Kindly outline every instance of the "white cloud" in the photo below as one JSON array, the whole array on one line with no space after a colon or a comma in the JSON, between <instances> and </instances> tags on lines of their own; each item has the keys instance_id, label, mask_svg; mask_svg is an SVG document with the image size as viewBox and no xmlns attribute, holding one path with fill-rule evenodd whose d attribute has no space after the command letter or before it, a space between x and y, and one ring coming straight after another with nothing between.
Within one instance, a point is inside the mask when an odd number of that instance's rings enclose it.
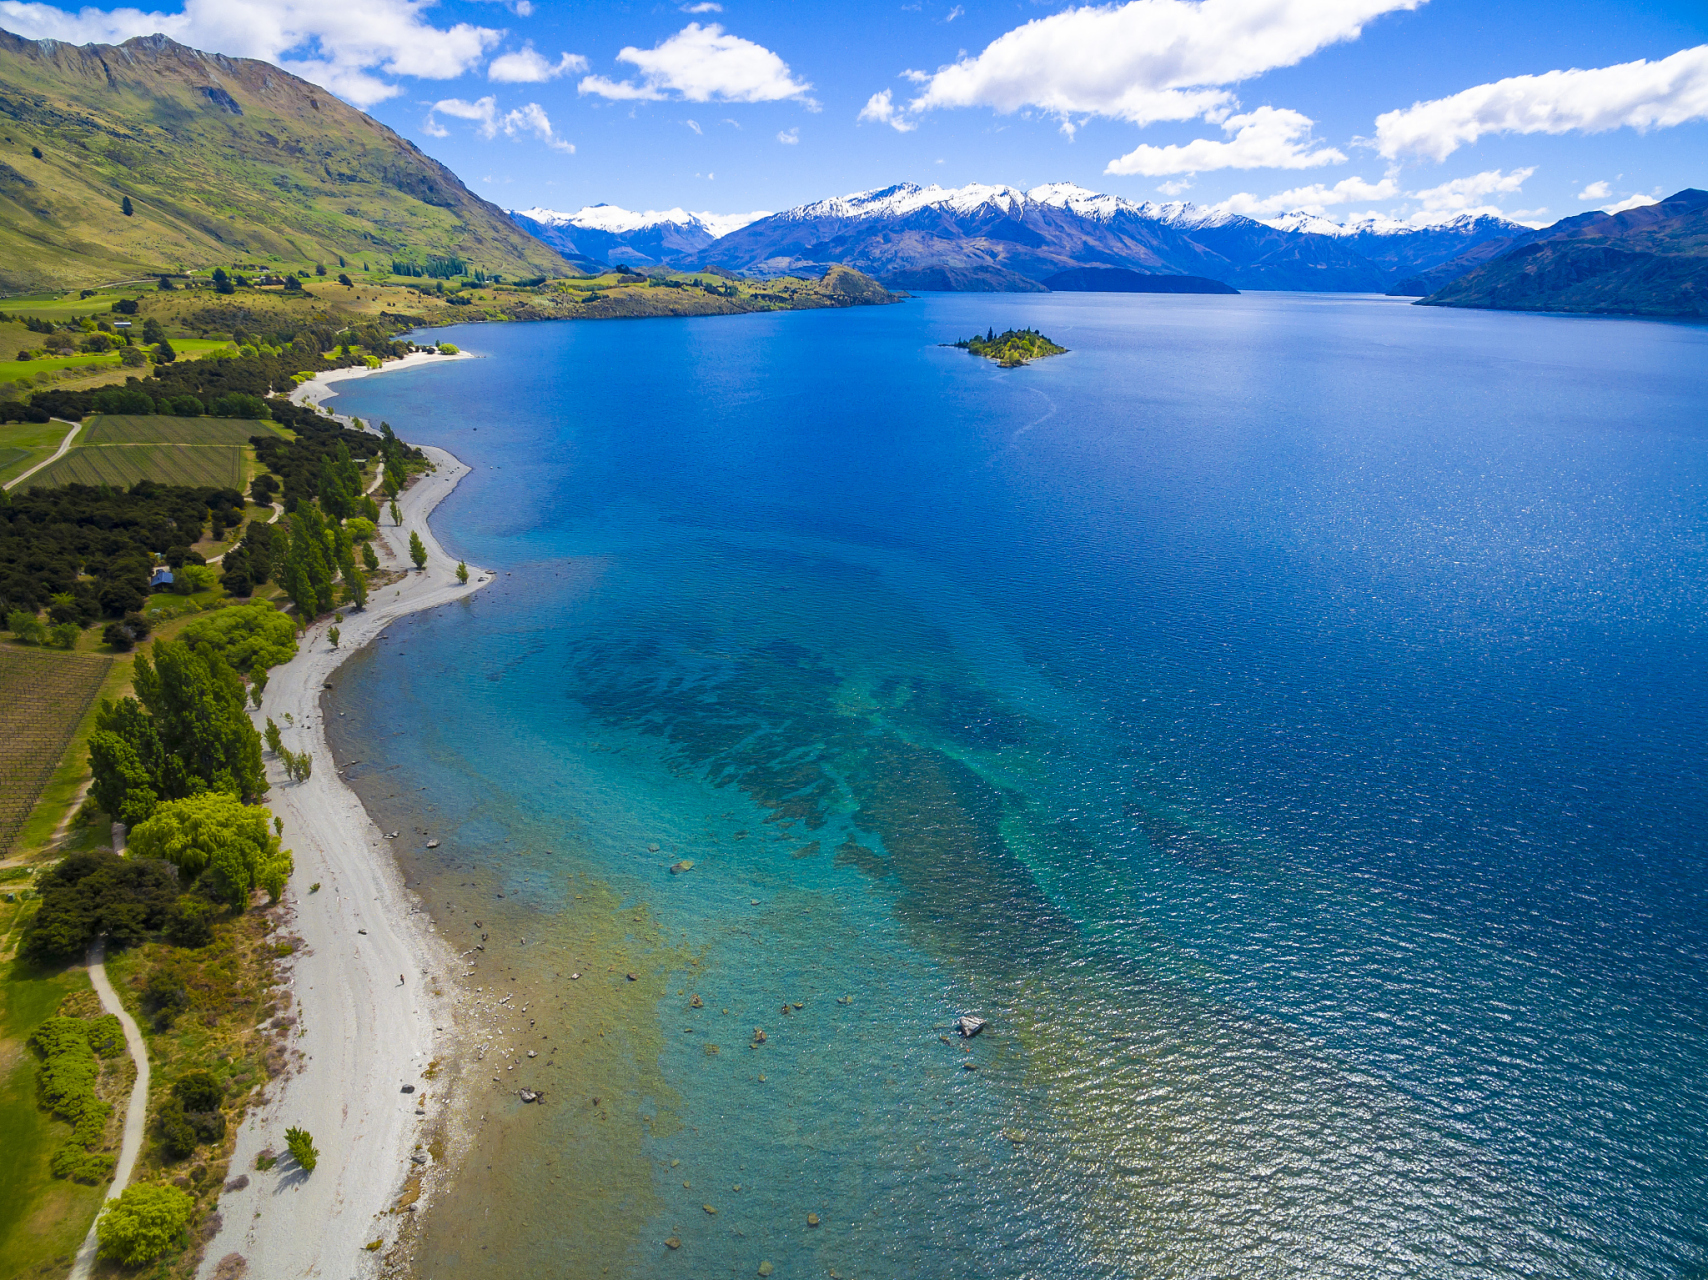
<instances>
[{"instance_id":1,"label":"white cloud","mask_svg":"<svg viewBox=\"0 0 1708 1280\"><path fill-rule=\"evenodd\" d=\"M1622 200L1603 206L1602 211L1609 214L1616 214L1630 209L1658 203L1662 199L1659 187L1649 194L1634 194Z\"/></svg>"},{"instance_id":2,"label":"white cloud","mask_svg":"<svg viewBox=\"0 0 1708 1280\"><path fill-rule=\"evenodd\" d=\"M1192 178L1188 177L1159 184L1158 188L1161 193L1171 198L1176 197L1191 189L1194 184Z\"/></svg>"},{"instance_id":3,"label":"white cloud","mask_svg":"<svg viewBox=\"0 0 1708 1280\"><path fill-rule=\"evenodd\" d=\"M872 95L856 119L860 122L868 121L889 125L901 133L914 130L917 126L916 122L910 120L894 106L892 90L887 89L879 93Z\"/></svg>"},{"instance_id":4,"label":"white cloud","mask_svg":"<svg viewBox=\"0 0 1708 1280\"><path fill-rule=\"evenodd\" d=\"M1263 218L1296 211L1321 215L1327 208L1359 201L1393 199L1401 194L1398 184L1389 176L1373 184L1361 178L1352 177L1330 186L1319 184L1292 189L1261 198L1249 193L1239 193L1213 206L1218 211L1235 213L1254 218Z\"/></svg>"},{"instance_id":5,"label":"white cloud","mask_svg":"<svg viewBox=\"0 0 1708 1280\"><path fill-rule=\"evenodd\" d=\"M1708 45L1701 45L1654 62L1643 60L1592 70L1563 70L1508 78L1377 117L1377 149L1388 158L1414 154L1439 161L1485 134L1602 132L1625 126L1645 131L1708 118Z\"/></svg>"},{"instance_id":6,"label":"white cloud","mask_svg":"<svg viewBox=\"0 0 1708 1280\"><path fill-rule=\"evenodd\" d=\"M1521 190L1523 183L1537 170L1532 166L1506 172L1496 169L1449 181L1411 194L1411 198L1417 200L1425 212L1499 212L1486 203L1490 195L1515 193Z\"/></svg>"},{"instance_id":7,"label":"white cloud","mask_svg":"<svg viewBox=\"0 0 1708 1280\"><path fill-rule=\"evenodd\" d=\"M1401 189L1394 170L1375 183L1353 176L1331 186L1319 183L1260 197L1248 192L1237 193L1212 208L1263 220L1294 211L1321 216L1330 208L1366 202L1389 202L1403 198L1412 206L1406 217L1421 225L1439 223L1462 214L1488 214L1521 220L1543 211L1532 210L1509 214L1489 202L1489 198L1517 193L1536 169L1530 166L1505 172L1494 169L1409 193Z\"/></svg>"},{"instance_id":8,"label":"white cloud","mask_svg":"<svg viewBox=\"0 0 1708 1280\"><path fill-rule=\"evenodd\" d=\"M1348 157L1332 147L1317 146L1311 138L1312 120L1297 111L1264 106L1248 113L1228 117L1220 125L1232 137L1227 142L1198 138L1186 144L1161 147L1142 145L1108 164L1104 173L1155 176L1223 169L1281 168L1297 169L1344 163Z\"/></svg>"},{"instance_id":9,"label":"white cloud","mask_svg":"<svg viewBox=\"0 0 1708 1280\"><path fill-rule=\"evenodd\" d=\"M626 46L616 57L640 70L640 83L613 80L602 76L587 76L580 82L579 91L617 100L661 100L673 94L690 101L766 102L795 98L811 103L807 95L811 84L796 80L787 64L775 53L755 43L726 33L718 24L691 24L648 51Z\"/></svg>"},{"instance_id":10,"label":"white cloud","mask_svg":"<svg viewBox=\"0 0 1708 1280\"><path fill-rule=\"evenodd\" d=\"M1611 187L1607 181L1602 180L1591 183L1577 195L1576 199L1580 201L1599 201L1608 198L1611 194Z\"/></svg>"},{"instance_id":11,"label":"white cloud","mask_svg":"<svg viewBox=\"0 0 1708 1280\"><path fill-rule=\"evenodd\" d=\"M494 139L500 132L511 138L529 132L550 147L565 153L574 153L575 146L555 135L547 114L539 104L531 103L503 114L499 113L495 96L489 95L471 102L455 98L434 102L423 128L430 136L445 137L447 133L434 117L439 114L475 122L479 135L488 140Z\"/></svg>"},{"instance_id":12,"label":"white cloud","mask_svg":"<svg viewBox=\"0 0 1708 1280\"><path fill-rule=\"evenodd\" d=\"M1142 125L1164 120L1186 120L1230 110L1235 102L1227 86L1300 61L1326 46L1357 38L1366 23L1385 13L1416 8L1424 0L1133 0L1124 4L1079 7L1030 21L996 39L982 51L931 73L909 73L924 89L908 106L911 111L980 105L1005 113L1032 106L1067 121L1072 117L1110 116Z\"/></svg>"},{"instance_id":13,"label":"white cloud","mask_svg":"<svg viewBox=\"0 0 1708 1280\"><path fill-rule=\"evenodd\" d=\"M785 131L779 131L776 136L779 143L786 145L797 145L799 141L799 130L797 126Z\"/></svg>"},{"instance_id":14,"label":"white cloud","mask_svg":"<svg viewBox=\"0 0 1708 1280\"><path fill-rule=\"evenodd\" d=\"M697 135L703 135L703 131L700 125L694 119L688 119L683 122Z\"/></svg>"},{"instance_id":15,"label":"white cloud","mask_svg":"<svg viewBox=\"0 0 1708 1280\"><path fill-rule=\"evenodd\" d=\"M555 64L537 52L529 41L521 50L501 55L492 61L488 69L488 78L493 81L507 83L541 83L569 73L587 71L588 62L584 57L564 52Z\"/></svg>"},{"instance_id":16,"label":"white cloud","mask_svg":"<svg viewBox=\"0 0 1708 1280\"><path fill-rule=\"evenodd\" d=\"M956 4L951 10L944 20L945 24L952 22L964 14L964 9L962 5Z\"/></svg>"},{"instance_id":17,"label":"white cloud","mask_svg":"<svg viewBox=\"0 0 1708 1280\"><path fill-rule=\"evenodd\" d=\"M722 13L723 6L713 0L701 0L701 3L685 4L679 7L681 11L689 14Z\"/></svg>"},{"instance_id":18,"label":"white cloud","mask_svg":"<svg viewBox=\"0 0 1708 1280\"><path fill-rule=\"evenodd\" d=\"M402 92L384 76L451 80L473 69L504 33L466 23L436 28L426 19L432 0L221 0L187 0L176 14L125 7L108 11L86 6L74 13L45 3L0 0L0 26L29 38L50 38L77 43L119 43L134 36L160 33L199 49L270 61L364 108Z\"/></svg>"}]
</instances>

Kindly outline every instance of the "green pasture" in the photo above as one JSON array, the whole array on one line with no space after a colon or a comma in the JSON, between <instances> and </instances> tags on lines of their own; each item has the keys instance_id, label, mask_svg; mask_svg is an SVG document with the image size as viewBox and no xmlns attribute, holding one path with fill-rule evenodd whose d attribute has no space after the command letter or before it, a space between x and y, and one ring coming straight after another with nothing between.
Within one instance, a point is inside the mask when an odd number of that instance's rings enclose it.
<instances>
[{"instance_id":1,"label":"green pasture","mask_svg":"<svg viewBox=\"0 0 1708 1280\"><path fill-rule=\"evenodd\" d=\"M0 483L5 483L50 456L54 453L70 428L65 422L50 422L44 424L24 423L0 424Z\"/></svg>"},{"instance_id":2,"label":"green pasture","mask_svg":"<svg viewBox=\"0 0 1708 1280\"><path fill-rule=\"evenodd\" d=\"M245 456L241 445L146 444L75 447L62 458L34 475L26 484L49 487L76 483L128 487L143 478L170 485L223 487L241 490L244 486Z\"/></svg>"},{"instance_id":3,"label":"green pasture","mask_svg":"<svg viewBox=\"0 0 1708 1280\"><path fill-rule=\"evenodd\" d=\"M253 435L271 433L271 424L258 421L201 417L185 418L156 415L95 415L86 420L86 429L79 442L80 447L111 445L172 444L207 446L245 446Z\"/></svg>"}]
</instances>

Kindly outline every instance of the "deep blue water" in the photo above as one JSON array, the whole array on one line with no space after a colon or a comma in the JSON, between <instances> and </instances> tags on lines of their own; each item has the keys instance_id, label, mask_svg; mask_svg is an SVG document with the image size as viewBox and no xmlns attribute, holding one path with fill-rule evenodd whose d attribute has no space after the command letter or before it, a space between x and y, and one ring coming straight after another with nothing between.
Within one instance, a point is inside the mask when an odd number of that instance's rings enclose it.
<instances>
[{"instance_id":1,"label":"deep blue water","mask_svg":"<svg viewBox=\"0 0 1708 1280\"><path fill-rule=\"evenodd\" d=\"M567 979L599 884L656 931L667 996L627 1014L657 1033L613 1103L652 1181L622 1220L565 1215L544 1161L596 1140L598 1107L494 1111L510 1177L491 1228L439 1239L436 1275L477 1275L490 1259L573 1274L577 1235L620 1238L624 1273L879 1276L1700 1276L1708 1273L1708 807L1704 801L1708 549L1708 329L1658 323L1452 312L1383 299L1257 294L1231 298L931 295L896 307L701 320L472 326L441 335L488 358L346 384L334 405L451 450L477 467L433 519L448 550L505 575L470 603L403 621L339 685L339 759L357 759L372 804L402 804L385 776L426 784L442 849L404 851L429 894L535 932L532 977L567 994L541 1018L582 1018ZM1036 325L1072 353L1012 372L938 345L991 326ZM993 1020L969 1047L940 1038L963 1009Z\"/></svg>"}]
</instances>

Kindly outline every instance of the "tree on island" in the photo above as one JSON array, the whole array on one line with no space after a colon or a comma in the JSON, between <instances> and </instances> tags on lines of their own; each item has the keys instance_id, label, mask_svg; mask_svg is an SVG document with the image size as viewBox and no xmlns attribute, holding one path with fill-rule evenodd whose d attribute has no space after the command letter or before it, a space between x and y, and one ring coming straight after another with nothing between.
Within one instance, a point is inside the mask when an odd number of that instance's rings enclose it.
<instances>
[{"instance_id":1,"label":"tree on island","mask_svg":"<svg viewBox=\"0 0 1708 1280\"><path fill-rule=\"evenodd\" d=\"M417 531L412 531L410 541L410 556L415 566L419 570L424 568L427 560L427 553Z\"/></svg>"}]
</instances>

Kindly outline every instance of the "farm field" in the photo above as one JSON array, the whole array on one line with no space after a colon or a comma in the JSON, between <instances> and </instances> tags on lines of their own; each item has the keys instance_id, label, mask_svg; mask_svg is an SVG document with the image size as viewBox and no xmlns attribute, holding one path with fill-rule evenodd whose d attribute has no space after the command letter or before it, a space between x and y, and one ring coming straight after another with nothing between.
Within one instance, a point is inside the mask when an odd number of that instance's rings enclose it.
<instances>
[{"instance_id":1,"label":"farm field","mask_svg":"<svg viewBox=\"0 0 1708 1280\"><path fill-rule=\"evenodd\" d=\"M246 445L253 435L274 433L271 424L252 420L130 415L95 415L86 420L86 430L79 444L85 446L151 444L164 443L195 445Z\"/></svg>"},{"instance_id":2,"label":"farm field","mask_svg":"<svg viewBox=\"0 0 1708 1280\"><path fill-rule=\"evenodd\" d=\"M43 652L8 643L0 646L0 851L8 851L101 686L113 660L107 657Z\"/></svg>"},{"instance_id":3,"label":"farm field","mask_svg":"<svg viewBox=\"0 0 1708 1280\"><path fill-rule=\"evenodd\" d=\"M164 484L242 489L245 464L244 447L233 445L142 444L75 447L59 460L30 478L29 487L73 484L129 486L144 478Z\"/></svg>"}]
</instances>

